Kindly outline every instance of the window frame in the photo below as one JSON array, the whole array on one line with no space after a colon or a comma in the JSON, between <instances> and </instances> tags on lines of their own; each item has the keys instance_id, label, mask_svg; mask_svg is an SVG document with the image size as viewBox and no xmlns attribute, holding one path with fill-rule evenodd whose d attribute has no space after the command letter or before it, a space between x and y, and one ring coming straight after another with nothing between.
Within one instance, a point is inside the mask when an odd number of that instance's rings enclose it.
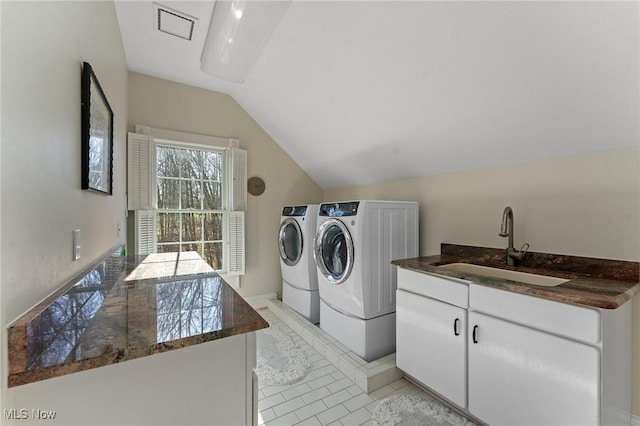
<instances>
[{"instance_id":1,"label":"window frame","mask_svg":"<svg viewBox=\"0 0 640 426\"><path fill-rule=\"evenodd\" d=\"M158 227L159 213L176 213L180 214L191 213L198 213L203 215L207 213L222 214L222 238L220 241L222 253L222 269L214 269L217 273L224 274L228 272L228 258L225 247L228 243L229 187L229 162L228 147L224 147L195 143L162 139L154 137L152 153L151 157L153 161L152 197L152 203L156 225ZM222 156L221 197L221 210L216 210L204 209L204 205L201 204L202 209L183 209L181 205L182 201L180 196L178 209L160 209L158 206L158 181L159 179L157 165L157 151L159 147L173 148L180 149L220 153ZM201 244L204 251L204 228L201 230L203 239L193 242L183 242L182 235L182 226L180 226L180 235L178 244L181 248L183 244ZM156 238L155 244L157 253L159 247L174 244L176 242L168 243L159 243ZM176 179L180 182L183 180L181 176L177 178L171 176L171 179ZM199 254L204 257L204 252ZM182 224L182 217L179 223ZM201 179L200 182L205 181Z\"/></svg>"}]
</instances>

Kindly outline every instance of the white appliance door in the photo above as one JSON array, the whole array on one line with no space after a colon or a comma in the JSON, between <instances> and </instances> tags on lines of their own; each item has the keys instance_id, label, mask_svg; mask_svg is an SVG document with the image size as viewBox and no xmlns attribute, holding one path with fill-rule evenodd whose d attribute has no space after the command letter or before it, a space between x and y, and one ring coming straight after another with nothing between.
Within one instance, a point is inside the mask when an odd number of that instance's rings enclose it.
<instances>
[{"instance_id":1,"label":"white appliance door","mask_svg":"<svg viewBox=\"0 0 640 426\"><path fill-rule=\"evenodd\" d=\"M288 218L282 221L279 232L279 246L280 256L283 263L288 266L295 266L300 260L303 250L303 239L301 229L297 221L293 218Z\"/></svg>"},{"instance_id":2,"label":"white appliance door","mask_svg":"<svg viewBox=\"0 0 640 426\"><path fill-rule=\"evenodd\" d=\"M330 219L320 225L317 232L314 247L314 257L319 270L328 282L334 284L340 284L347 280L353 267L354 255L353 240L345 224L341 221L337 219Z\"/></svg>"}]
</instances>

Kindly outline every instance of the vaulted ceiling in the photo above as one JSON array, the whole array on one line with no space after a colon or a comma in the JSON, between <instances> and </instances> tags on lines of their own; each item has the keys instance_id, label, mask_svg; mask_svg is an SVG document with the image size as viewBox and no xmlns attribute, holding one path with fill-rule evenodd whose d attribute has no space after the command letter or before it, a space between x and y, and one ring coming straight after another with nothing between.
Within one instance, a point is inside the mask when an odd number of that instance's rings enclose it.
<instances>
[{"instance_id":1,"label":"vaulted ceiling","mask_svg":"<svg viewBox=\"0 0 640 426\"><path fill-rule=\"evenodd\" d=\"M153 1L115 1L129 70L230 94L292 158L324 188L363 184L639 145L640 87L639 2L409 1L293 1L244 83L231 84L200 71L200 59L213 8L213 2L168 1L160 3L196 18L191 42L159 31L153 26Z\"/></svg>"}]
</instances>

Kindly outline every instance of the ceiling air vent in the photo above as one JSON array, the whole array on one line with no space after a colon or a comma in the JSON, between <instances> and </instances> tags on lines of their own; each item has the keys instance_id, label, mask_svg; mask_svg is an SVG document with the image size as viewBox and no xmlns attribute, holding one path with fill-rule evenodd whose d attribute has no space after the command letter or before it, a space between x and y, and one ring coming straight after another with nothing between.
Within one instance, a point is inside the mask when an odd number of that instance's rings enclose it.
<instances>
[{"instance_id":1,"label":"ceiling air vent","mask_svg":"<svg viewBox=\"0 0 640 426\"><path fill-rule=\"evenodd\" d=\"M156 29L162 32L187 40L191 40L193 35L194 26L197 19L193 17L170 8L154 3L154 17Z\"/></svg>"}]
</instances>

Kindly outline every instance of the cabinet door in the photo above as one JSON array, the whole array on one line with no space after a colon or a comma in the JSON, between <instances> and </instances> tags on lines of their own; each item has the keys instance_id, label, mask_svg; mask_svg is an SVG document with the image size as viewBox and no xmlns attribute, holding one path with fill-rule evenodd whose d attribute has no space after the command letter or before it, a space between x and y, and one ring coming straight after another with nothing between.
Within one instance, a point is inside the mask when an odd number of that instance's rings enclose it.
<instances>
[{"instance_id":1,"label":"cabinet door","mask_svg":"<svg viewBox=\"0 0 640 426\"><path fill-rule=\"evenodd\" d=\"M469 411L492 426L505 425L598 425L599 403L600 352L597 348L475 312L469 312Z\"/></svg>"},{"instance_id":2,"label":"cabinet door","mask_svg":"<svg viewBox=\"0 0 640 426\"><path fill-rule=\"evenodd\" d=\"M396 297L396 361L399 368L448 399L462 407L466 407L466 310L449 304L398 289Z\"/></svg>"}]
</instances>

